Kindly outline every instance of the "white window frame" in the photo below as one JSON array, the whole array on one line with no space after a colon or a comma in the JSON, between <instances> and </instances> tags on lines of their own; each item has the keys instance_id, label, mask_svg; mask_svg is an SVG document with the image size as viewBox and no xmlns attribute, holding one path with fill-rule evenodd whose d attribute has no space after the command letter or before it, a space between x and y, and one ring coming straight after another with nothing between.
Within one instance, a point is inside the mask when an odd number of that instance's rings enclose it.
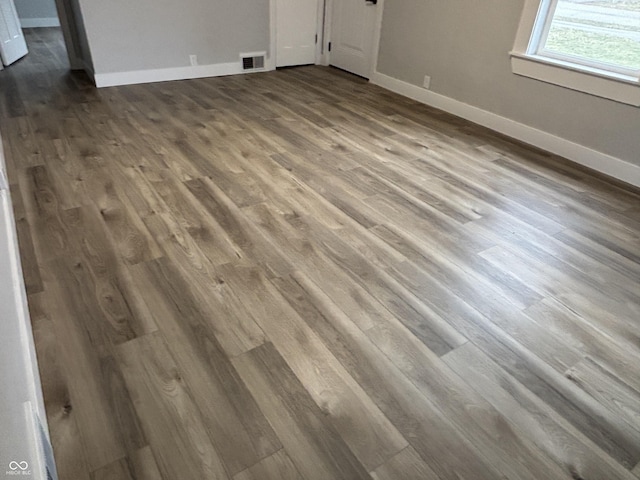
<instances>
[{"instance_id":1,"label":"white window frame","mask_svg":"<svg viewBox=\"0 0 640 480\"><path fill-rule=\"evenodd\" d=\"M545 38L551 23L551 18L558 0L526 0L518 30L514 47L510 53L512 70L516 74L631 105L640 107L640 71L617 69L598 62L585 62L581 59L575 59L568 55L554 55L543 50L538 52L540 41Z\"/></svg>"}]
</instances>

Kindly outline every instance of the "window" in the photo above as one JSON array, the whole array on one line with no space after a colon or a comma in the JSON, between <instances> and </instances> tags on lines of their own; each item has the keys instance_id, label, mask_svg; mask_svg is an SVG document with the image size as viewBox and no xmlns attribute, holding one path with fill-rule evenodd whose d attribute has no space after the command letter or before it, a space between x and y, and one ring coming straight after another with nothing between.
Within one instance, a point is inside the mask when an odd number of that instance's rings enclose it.
<instances>
[{"instance_id":1,"label":"window","mask_svg":"<svg viewBox=\"0 0 640 480\"><path fill-rule=\"evenodd\" d=\"M640 106L640 0L526 0L525 6L512 56L512 66L515 73L633 105Z\"/></svg>"}]
</instances>

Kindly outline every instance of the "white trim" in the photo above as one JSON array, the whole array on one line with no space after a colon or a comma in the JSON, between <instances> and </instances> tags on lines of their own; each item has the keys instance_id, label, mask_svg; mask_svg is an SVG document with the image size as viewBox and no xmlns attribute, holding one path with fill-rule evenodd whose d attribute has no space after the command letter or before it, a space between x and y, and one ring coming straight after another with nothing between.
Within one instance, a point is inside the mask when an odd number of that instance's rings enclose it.
<instances>
[{"instance_id":1,"label":"white trim","mask_svg":"<svg viewBox=\"0 0 640 480\"><path fill-rule=\"evenodd\" d=\"M265 65L268 70L275 70L276 66L277 44L277 0L270 0L269 4L270 24L270 40L269 53Z\"/></svg>"},{"instance_id":2,"label":"white trim","mask_svg":"<svg viewBox=\"0 0 640 480\"><path fill-rule=\"evenodd\" d=\"M456 115L511 137L568 159L574 162L623 181L640 188L640 166L595 150L535 128L436 93L380 73L376 72L371 81L377 85L420 102Z\"/></svg>"},{"instance_id":3,"label":"white trim","mask_svg":"<svg viewBox=\"0 0 640 480\"><path fill-rule=\"evenodd\" d=\"M22 28L31 28L54 27L60 27L60 20L56 17L51 17L49 18L20 18L20 21Z\"/></svg>"},{"instance_id":4,"label":"white trim","mask_svg":"<svg viewBox=\"0 0 640 480\"><path fill-rule=\"evenodd\" d=\"M567 70L574 71L581 74L585 74L611 81L624 83L636 86L640 85L640 80L637 76L624 74L598 68L569 61L563 59L545 55L523 54L518 52L512 51L510 55L519 59L542 64Z\"/></svg>"},{"instance_id":5,"label":"white trim","mask_svg":"<svg viewBox=\"0 0 640 480\"><path fill-rule=\"evenodd\" d=\"M640 106L640 84L637 79L611 73L604 73L576 65L550 59L546 57L528 55L512 52L511 57L511 65L513 73L589 94L634 106Z\"/></svg>"},{"instance_id":6,"label":"white trim","mask_svg":"<svg viewBox=\"0 0 640 480\"><path fill-rule=\"evenodd\" d=\"M384 14L385 0L378 0L377 8L378 10L375 26L375 29L373 43L373 59L371 68L371 72L369 78L373 78L377 70L381 39L382 22Z\"/></svg>"},{"instance_id":7,"label":"white trim","mask_svg":"<svg viewBox=\"0 0 640 480\"><path fill-rule=\"evenodd\" d=\"M325 0L324 5L324 12L323 16L324 22L323 28L322 43L322 52L320 64L322 65L329 66L330 64L330 59L329 44L331 39L332 27L333 4L333 0Z\"/></svg>"},{"instance_id":8,"label":"white trim","mask_svg":"<svg viewBox=\"0 0 640 480\"><path fill-rule=\"evenodd\" d=\"M634 71L631 75L596 68L596 64L590 65L574 62L569 58L554 58L538 52L540 42L545 40L551 21L551 17L558 0L526 0L521 17L517 32L513 50L510 54L512 73L531 78L603 98L634 106L640 106L640 80Z\"/></svg>"},{"instance_id":9,"label":"white trim","mask_svg":"<svg viewBox=\"0 0 640 480\"><path fill-rule=\"evenodd\" d=\"M538 16L538 12L540 8L545 7L544 2L549 0L525 0L525 2L518 27L513 50L519 52L528 52L530 41L532 37L533 30L536 25L536 20Z\"/></svg>"},{"instance_id":10,"label":"white trim","mask_svg":"<svg viewBox=\"0 0 640 480\"><path fill-rule=\"evenodd\" d=\"M177 67L173 68L157 69L108 73L95 73L94 77L97 88L105 87L135 84L159 82L188 79L233 75L245 73L250 73L242 71L242 66L240 60L236 62L224 63L219 64ZM263 71L269 70L269 68L265 68Z\"/></svg>"},{"instance_id":11,"label":"white trim","mask_svg":"<svg viewBox=\"0 0 640 480\"><path fill-rule=\"evenodd\" d=\"M325 0L317 0L317 21L316 32L317 38L315 56L315 64L318 65L322 64L323 58L323 54L324 32L325 10Z\"/></svg>"}]
</instances>

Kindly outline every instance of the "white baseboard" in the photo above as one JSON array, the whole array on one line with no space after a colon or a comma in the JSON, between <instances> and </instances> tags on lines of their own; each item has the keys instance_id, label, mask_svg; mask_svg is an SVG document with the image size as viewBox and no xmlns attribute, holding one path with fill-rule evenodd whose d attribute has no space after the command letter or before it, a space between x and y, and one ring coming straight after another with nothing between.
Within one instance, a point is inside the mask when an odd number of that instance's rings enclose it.
<instances>
[{"instance_id":1,"label":"white baseboard","mask_svg":"<svg viewBox=\"0 0 640 480\"><path fill-rule=\"evenodd\" d=\"M56 17L52 17L50 18L21 18L20 21L22 28L30 28L53 27L60 27L60 20Z\"/></svg>"},{"instance_id":2,"label":"white baseboard","mask_svg":"<svg viewBox=\"0 0 640 480\"><path fill-rule=\"evenodd\" d=\"M238 62L170 68L110 73L97 73L94 75L96 86L100 88L114 86L168 81L232 75L240 74L244 73L240 61Z\"/></svg>"},{"instance_id":3,"label":"white baseboard","mask_svg":"<svg viewBox=\"0 0 640 480\"><path fill-rule=\"evenodd\" d=\"M371 79L372 83L399 94L466 119L513 138L566 158L574 162L628 183L635 186L640 187L640 166L584 146L560 137L470 105L380 73L376 71Z\"/></svg>"}]
</instances>

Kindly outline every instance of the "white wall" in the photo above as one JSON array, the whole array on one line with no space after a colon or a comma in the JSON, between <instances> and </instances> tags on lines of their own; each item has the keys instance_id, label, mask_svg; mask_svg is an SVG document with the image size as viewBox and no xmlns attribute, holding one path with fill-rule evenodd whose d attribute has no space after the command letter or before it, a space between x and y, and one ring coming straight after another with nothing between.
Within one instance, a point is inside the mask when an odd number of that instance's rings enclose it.
<instances>
[{"instance_id":1,"label":"white wall","mask_svg":"<svg viewBox=\"0 0 640 480\"><path fill-rule=\"evenodd\" d=\"M385 6L378 63L378 72L421 87L425 75L431 76L431 90L442 95L496 114L636 165L640 166L640 109L538 81L514 75L511 71L508 51L512 49L525 0L387 0Z\"/></svg>"},{"instance_id":2,"label":"white wall","mask_svg":"<svg viewBox=\"0 0 640 480\"><path fill-rule=\"evenodd\" d=\"M107 1L79 0L83 16L96 75L147 70L189 67L189 55L197 55L200 66L235 62L240 63L239 56L240 52L269 51L269 0L111 0Z\"/></svg>"},{"instance_id":3,"label":"white wall","mask_svg":"<svg viewBox=\"0 0 640 480\"><path fill-rule=\"evenodd\" d=\"M55 2L55 0L14 0L17 12L22 24L23 28L51 26L57 26L59 25Z\"/></svg>"}]
</instances>

